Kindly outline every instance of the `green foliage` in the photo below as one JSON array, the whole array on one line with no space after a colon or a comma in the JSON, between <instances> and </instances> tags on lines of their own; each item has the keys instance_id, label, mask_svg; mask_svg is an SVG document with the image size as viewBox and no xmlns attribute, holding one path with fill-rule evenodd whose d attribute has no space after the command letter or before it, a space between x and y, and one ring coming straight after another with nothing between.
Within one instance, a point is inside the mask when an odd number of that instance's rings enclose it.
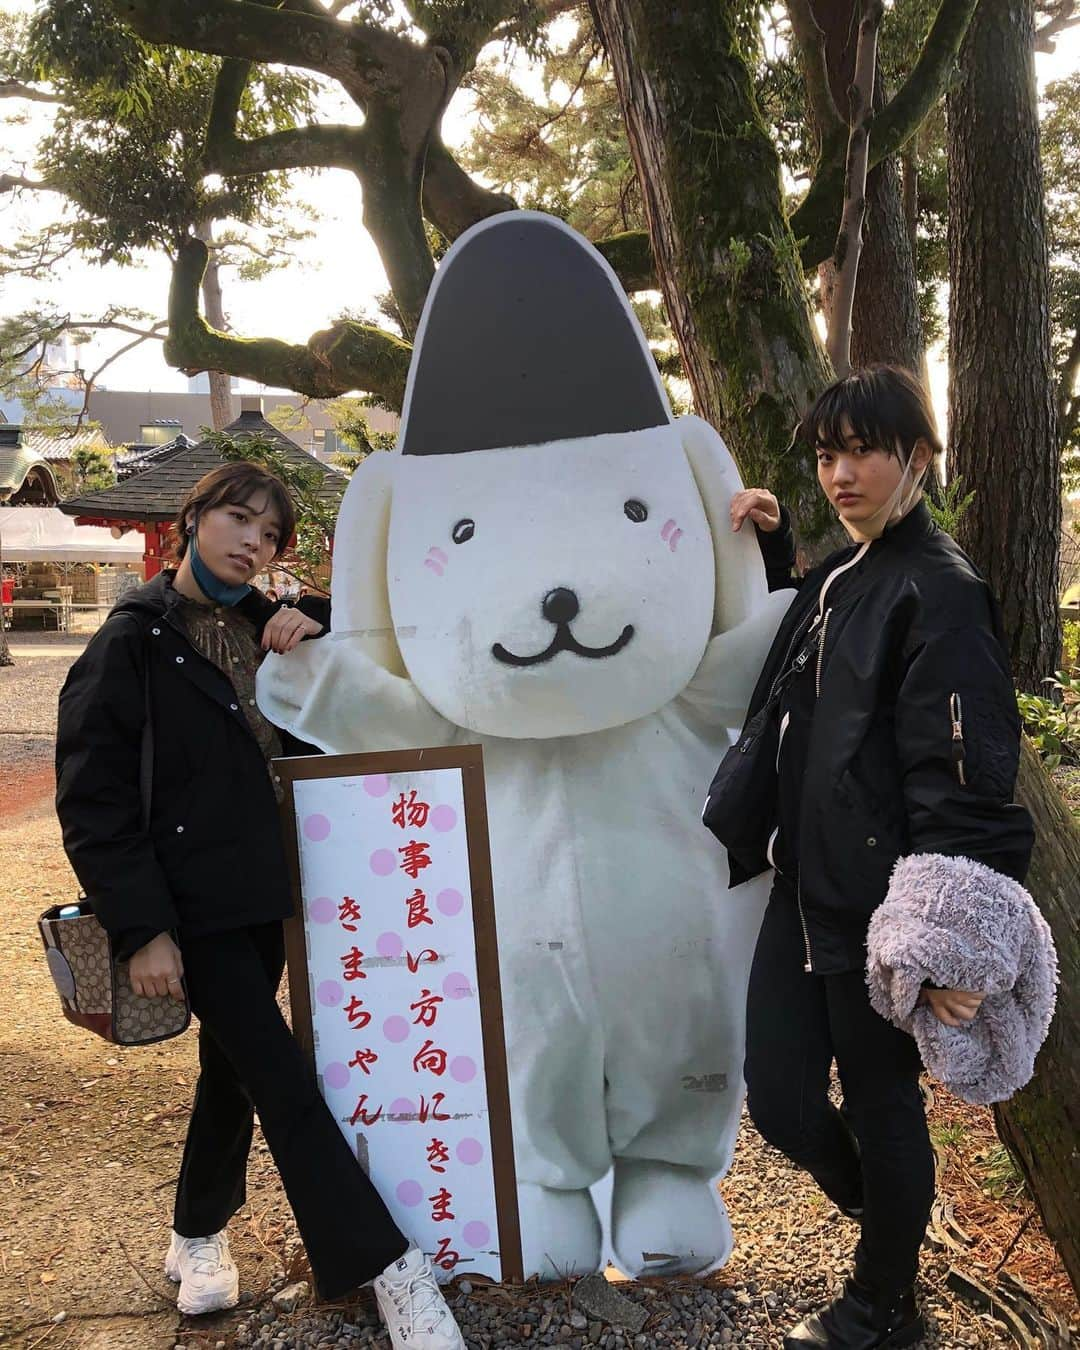
<instances>
[{"instance_id":1,"label":"green foliage","mask_svg":"<svg viewBox=\"0 0 1080 1350\"><path fill-rule=\"evenodd\" d=\"M933 1142L938 1148L959 1148L966 1142L968 1135L968 1127L963 1123L956 1120L946 1122L935 1122L930 1125L930 1135Z\"/></svg>"},{"instance_id":2,"label":"green foliage","mask_svg":"<svg viewBox=\"0 0 1080 1350\"><path fill-rule=\"evenodd\" d=\"M284 174L206 177L203 156L209 112L221 61L204 54L144 43L116 19L111 7L88 0L44 0L26 24L5 23L7 46L0 68L11 77L48 87L59 98L51 129L38 143L33 179L48 185L64 204L45 229L0 246L0 274L17 271L33 279L48 279L60 259L75 252L98 264L132 265L142 250L174 251L185 236L210 221L229 220L228 232L215 244L218 266L238 265L250 276L286 260L282 248L303 235L297 227L283 225L288 180ZM313 114L316 85L308 76L258 65L244 93L238 118L239 133L252 137L306 123ZM0 348L28 350L59 335L69 323L69 315L37 309L5 321ZM33 400L33 378L25 379L26 360L0 359L0 389Z\"/></svg>"},{"instance_id":3,"label":"green foliage","mask_svg":"<svg viewBox=\"0 0 1080 1350\"><path fill-rule=\"evenodd\" d=\"M975 491L964 494L963 489L963 476L957 476L946 486L939 490L936 500L928 494L926 499L928 508L933 519L940 529L954 535L963 516L975 498Z\"/></svg>"},{"instance_id":4,"label":"green foliage","mask_svg":"<svg viewBox=\"0 0 1080 1350\"><path fill-rule=\"evenodd\" d=\"M1023 1176L1015 1161L1004 1145L997 1143L975 1155L975 1163L981 1173L980 1186L992 1199L999 1201L1015 1201L1023 1196L1026 1188Z\"/></svg>"},{"instance_id":5,"label":"green foliage","mask_svg":"<svg viewBox=\"0 0 1080 1350\"><path fill-rule=\"evenodd\" d=\"M1063 623L1063 646L1062 659L1066 670L1074 675L1080 675L1080 621L1071 620Z\"/></svg>"},{"instance_id":6,"label":"green foliage","mask_svg":"<svg viewBox=\"0 0 1080 1350\"><path fill-rule=\"evenodd\" d=\"M494 189L512 194L522 208L546 211L568 222L593 240L630 229L645 228L643 208L614 85L588 18L581 18L563 44L550 50L539 72L543 95L534 99L513 77L513 71L491 57L481 61L467 82L481 110L476 129L459 157L466 168L481 172Z\"/></svg>"},{"instance_id":7,"label":"green foliage","mask_svg":"<svg viewBox=\"0 0 1080 1350\"><path fill-rule=\"evenodd\" d=\"M1061 765L1080 765L1080 676L1064 670L1060 670L1044 681L1059 693L1059 699L1017 692L1017 697L1020 714L1033 745L1049 768L1055 768Z\"/></svg>"},{"instance_id":8,"label":"green foliage","mask_svg":"<svg viewBox=\"0 0 1080 1350\"><path fill-rule=\"evenodd\" d=\"M320 495L322 476L317 469L290 460L276 441L258 434L234 435L202 427L201 437L211 442L225 461L249 461L262 465L281 479L288 489L296 510L297 530L295 547L275 566L290 572L305 584L321 590L323 586L316 573L328 563L330 556L330 543L336 523L338 503L325 501Z\"/></svg>"},{"instance_id":9,"label":"green foliage","mask_svg":"<svg viewBox=\"0 0 1080 1350\"><path fill-rule=\"evenodd\" d=\"M73 476L73 497L111 487L117 480L110 453L103 448L91 447L83 447L75 450L71 457Z\"/></svg>"},{"instance_id":10,"label":"green foliage","mask_svg":"<svg viewBox=\"0 0 1080 1350\"><path fill-rule=\"evenodd\" d=\"M1080 490L1080 392L1075 388L1080 365L1075 353L1071 364L1069 359L1080 328L1080 72L1050 84L1045 93L1045 109L1040 132L1047 191L1046 201L1051 263L1051 297L1052 339L1056 369L1065 373L1066 388L1060 391L1062 470L1066 490Z\"/></svg>"}]
</instances>

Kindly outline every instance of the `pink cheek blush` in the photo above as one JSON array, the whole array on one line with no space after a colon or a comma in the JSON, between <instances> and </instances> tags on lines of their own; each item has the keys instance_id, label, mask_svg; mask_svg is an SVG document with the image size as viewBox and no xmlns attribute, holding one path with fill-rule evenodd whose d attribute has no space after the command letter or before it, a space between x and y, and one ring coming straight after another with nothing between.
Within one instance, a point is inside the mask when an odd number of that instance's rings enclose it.
<instances>
[{"instance_id":1,"label":"pink cheek blush","mask_svg":"<svg viewBox=\"0 0 1080 1350\"><path fill-rule=\"evenodd\" d=\"M668 543L669 548L672 552L676 551L678 541L683 537L683 531L678 528L674 519L668 519L665 523L660 532L662 540Z\"/></svg>"},{"instance_id":2,"label":"pink cheek blush","mask_svg":"<svg viewBox=\"0 0 1080 1350\"><path fill-rule=\"evenodd\" d=\"M444 574L444 570L448 563L448 558L445 552L437 547L431 547L424 562L425 567L426 567L440 577Z\"/></svg>"}]
</instances>

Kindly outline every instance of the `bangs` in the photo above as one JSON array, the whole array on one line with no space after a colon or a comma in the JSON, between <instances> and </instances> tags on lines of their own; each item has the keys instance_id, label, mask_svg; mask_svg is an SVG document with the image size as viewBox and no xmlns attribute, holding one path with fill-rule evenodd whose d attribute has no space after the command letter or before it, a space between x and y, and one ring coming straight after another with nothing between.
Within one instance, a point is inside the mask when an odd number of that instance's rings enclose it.
<instances>
[{"instance_id":1,"label":"bangs","mask_svg":"<svg viewBox=\"0 0 1080 1350\"><path fill-rule=\"evenodd\" d=\"M897 453L896 436L887 431L881 416L880 402L866 382L855 377L833 386L824 392L803 422L803 437L812 447L839 451L844 449L851 434L869 446L885 450L891 454Z\"/></svg>"},{"instance_id":2,"label":"bangs","mask_svg":"<svg viewBox=\"0 0 1080 1350\"><path fill-rule=\"evenodd\" d=\"M907 371L896 367L876 366L855 372L825 389L800 424L800 438L813 449L843 450L852 434L865 444L906 461L919 439L924 439L936 455L943 449L935 428L929 400L919 381Z\"/></svg>"}]
</instances>

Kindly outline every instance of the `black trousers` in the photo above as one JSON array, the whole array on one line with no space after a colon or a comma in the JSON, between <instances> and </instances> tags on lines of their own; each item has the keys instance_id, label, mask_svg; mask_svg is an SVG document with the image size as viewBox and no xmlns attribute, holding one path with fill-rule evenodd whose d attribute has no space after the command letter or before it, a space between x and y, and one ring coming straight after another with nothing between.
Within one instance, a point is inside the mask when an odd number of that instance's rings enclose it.
<instances>
[{"instance_id":1,"label":"black trousers","mask_svg":"<svg viewBox=\"0 0 1080 1350\"><path fill-rule=\"evenodd\" d=\"M913 1038L894 1027L871 1008L863 970L823 976L804 972L804 945L794 892L778 877L763 923L749 979L746 1072L749 1114L763 1138L809 1172L827 1196L842 1208L863 1208L862 1233L855 1257L855 1273L883 1292L892 1293L913 1285L934 1191L933 1157L918 1080L922 1065ZM843 1113L832 1106L827 1097L830 1067L835 1058L843 1094Z\"/></svg>"},{"instance_id":2,"label":"black trousers","mask_svg":"<svg viewBox=\"0 0 1080 1350\"><path fill-rule=\"evenodd\" d=\"M245 1179L255 1111L280 1174L310 1260L319 1293L329 1300L343 1295L374 1276L403 1254L408 1245L352 1151L320 1094L312 1071L282 1016L275 999L284 966L284 935L279 922L233 930L182 942L182 956L193 1010L199 1019L200 1073L180 1171L173 1224L180 1236L193 1237L218 1232L245 1201Z\"/></svg>"}]
</instances>

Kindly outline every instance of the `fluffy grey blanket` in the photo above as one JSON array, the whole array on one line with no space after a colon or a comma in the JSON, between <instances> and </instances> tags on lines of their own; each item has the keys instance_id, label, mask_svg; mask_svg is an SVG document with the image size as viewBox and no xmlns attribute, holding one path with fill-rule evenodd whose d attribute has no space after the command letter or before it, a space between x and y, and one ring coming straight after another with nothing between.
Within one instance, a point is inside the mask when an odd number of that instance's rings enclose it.
<instances>
[{"instance_id":1,"label":"fluffy grey blanket","mask_svg":"<svg viewBox=\"0 0 1080 1350\"><path fill-rule=\"evenodd\" d=\"M925 1067L957 1096L976 1105L1005 1100L1032 1078L1035 1058L1047 1034L1054 1009L1058 975L1057 958L1049 927L1023 885L970 858L923 854L900 858L893 869L887 897L872 916L868 937L867 979L873 1008L916 1038ZM945 1026L926 1005L915 1006L925 980L941 987L987 993L974 1019L961 1028Z\"/></svg>"}]
</instances>

